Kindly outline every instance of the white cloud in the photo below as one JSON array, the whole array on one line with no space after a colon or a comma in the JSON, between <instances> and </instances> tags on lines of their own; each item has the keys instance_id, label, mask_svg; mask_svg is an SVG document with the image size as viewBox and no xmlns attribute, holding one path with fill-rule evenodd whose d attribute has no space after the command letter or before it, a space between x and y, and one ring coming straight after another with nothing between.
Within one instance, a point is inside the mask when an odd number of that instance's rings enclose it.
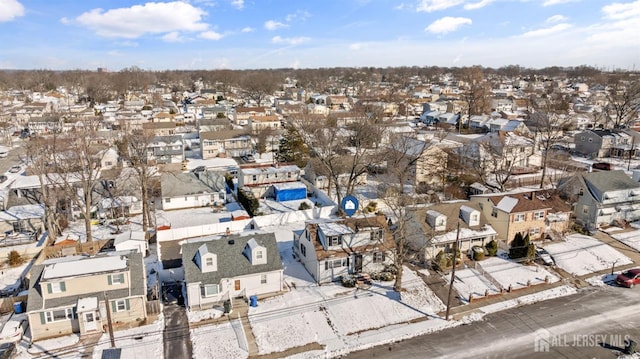
<instances>
[{"instance_id":1,"label":"white cloud","mask_svg":"<svg viewBox=\"0 0 640 359\"><path fill-rule=\"evenodd\" d=\"M174 32L170 32L162 36L162 40L166 42L183 42L185 39L181 36L179 32L175 31Z\"/></svg>"},{"instance_id":2,"label":"white cloud","mask_svg":"<svg viewBox=\"0 0 640 359\"><path fill-rule=\"evenodd\" d=\"M308 11L299 10L292 14L288 14L285 18L286 22L289 23L296 20L299 21L303 21L310 17L311 15Z\"/></svg>"},{"instance_id":3,"label":"white cloud","mask_svg":"<svg viewBox=\"0 0 640 359\"><path fill-rule=\"evenodd\" d=\"M564 22L568 20L567 19L565 16L561 15L553 15L545 20L545 22L550 23Z\"/></svg>"},{"instance_id":4,"label":"white cloud","mask_svg":"<svg viewBox=\"0 0 640 359\"><path fill-rule=\"evenodd\" d=\"M310 40L310 38L308 37L301 37L285 38L278 36L276 36L272 38L271 42L275 44L281 44L296 45L301 44Z\"/></svg>"},{"instance_id":5,"label":"white cloud","mask_svg":"<svg viewBox=\"0 0 640 359\"><path fill-rule=\"evenodd\" d=\"M232 6L239 10L243 9L244 7L244 0L232 0L231 3Z\"/></svg>"},{"instance_id":6,"label":"white cloud","mask_svg":"<svg viewBox=\"0 0 640 359\"><path fill-rule=\"evenodd\" d=\"M567 3L574 2L578 2L582 0L546 0L542 5L545 7L550 6Z\"/></svg>"},{"instance_id":7,"label":"white cloud","mask_svg":"<svg viewBox=\"0 0 640 359\"><path fill-rule=\"evenodd\" d=\"M116 45L124 47L138 47L139 45L137 42L133 41L120 41L115 43Z\"/></svg>"},{"instance_id":8,"label":"white cloud","mask_svg":"<svg viewBox=\"0 0 640 359\"><path fill-rule=\"evenodd\" d=\"M496 0L480 0L479 2L473 3L468 3L464 5L464 9L467 10L474 10L482 8L494 2Z\"/></svg>"},{"instance_id":9,"label":"white cloud","mask_svg":"<svg viewBox=\"0 0 640 359\"><path fill-rule=\"evenodd\" d=\"M108 10L97 8L84 13L76 18L77 23L93 30L100 36L109 37L136 38L148 34L170 33L178 31L203 31L208 28L208 24L202 22L202 18L206 15L205 11L186 2L176 1L177 2L159 3L150 2L143 5L137 5L127 8L120 8ZM169 35L170 38L175 35Z\"/></svg>"},{"instance_id":10,"label":"white cloud","mask_svg":"<svg viewBox=\"0 0 640 359\"><path fill-rule=\"evenodd\" d=\"M362 49L366 46L364 44L360 43L354 43L350 45L349 44L349 49L354 50L352 51L357 51Z\"/></svg>"},{"instance_id":11,"label":"white cloud","mask_svg":"<svg viewBox=\"0 0 640 359\"><path fill-rule=\"evenodd\" d=\"M0 0L0 9L3 9L0 12L0 22L4 22L11 21L18 17L23 16L25 11L24 7L21 3L16 0Z\"/></svg>"},{"instance_id":12,"label":"white cloud","mask_svg":"<svg viewBox=\"0 0 640 359\"><path fill-rule=\"evenodd\" d=\"M255 31L255 29L251 27L245 27L240 31L243 33L250 33L254 31Z\"/></svg>"},{"instance_id":13,"label":"white cloud","mask_svg":"<svg viewBox=\"0 0 640 359\"><path fill-rule=\"evenodd\" d=\"M289 26L290 25L286 24L277 21L271 20L269 20L264 23L265 30L266 29L272 31L281 28L285 28Z\"/></svg>"},{"instance_id":14,"label":"white cloud","mask_svg":"<svg viewBox=\"0 0 640 359\"><path fill-rule=\"evenodd\" d=\"M526 38L535 37L541 37L546 36L560 32L570 28L572 26L566 23L562 23L547 28L543 28L535 30L529 31L521 35L521 37L528 37Z\"/></svg>"},{"instance_id":15,"label":"white cloud","mask_svg":"<svg viewBox=\"0 0 640 359\"><path fill-rule=\"evenodd\" d=\"M408 5L404 3L400 3L400 4L394 7L394 10L404 10L410 8L410 6L408 6Z\"/></svg>"},{"instance_id":16,"label":"white cloud","mask_svg":"<svg viewBox=\"0 0 640 359\"><path fill-rule=\"evenodd\" d=\"M465 0L420 0L416 8L416 11L421 12L431 12L445 9L462 4Z\"/></svg>"},{"instance_id":17,"label":"white cloud","mask_svg":"<svg viewBox=\"0 0 640 359\"><path fill-rule=\"evenodd\" d=\"M464 25L472 25L472 20L468 18L460 17L444 17L435 21L425 28L425 31L438 34L442 34L450 32L455 31L459 28Z\"/></svg>"},{"instance_id":18,"label":"white cloud","mask_svg":"<svg viewBox=\"0 0 640 359\"><path fill-rule=\"evenodd\" d=\"M612 19L614 20L619 19L623 19L631 17L636 17L640 16L640 0L630 3L614 3L607 5L602 8L602 11L607 19Z\"/></svg>"},{"instance_id":19,"label":"white cloud","mask_svg":"<svg viewBox=\"0 0 640 359\"><path fill-rule=\"evenodd\" d=\"M205 31L207 32L203 32L198 35L199 38L210 40L219 40L223 38L225 36L224 35L214 31Z\"/></svg>"}]
</instances>

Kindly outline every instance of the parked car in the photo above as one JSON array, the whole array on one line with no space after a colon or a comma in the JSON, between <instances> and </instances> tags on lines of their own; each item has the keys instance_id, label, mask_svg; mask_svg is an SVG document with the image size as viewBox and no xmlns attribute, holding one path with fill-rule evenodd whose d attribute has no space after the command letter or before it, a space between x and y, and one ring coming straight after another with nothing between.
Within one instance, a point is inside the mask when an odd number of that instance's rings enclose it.
<instances>
[{"instance_id":1,"label":"parked car","mask_svg":"<svg viewBox=\"0 0 640 359\"><path fill-rule=\"evenodd\" d=\"M551 255L543 248L538 248L537 246L536 251L536 257L540 259L545 265L554 265L555 263Z\"/></svg>"},{"instance_id":2,"label":"parked car","mask_svg":"<svg viewBox=\"0 0 640 359\"><path fill-rule=\"evenodd\" d=\"M0 183L6 182L5 181L9 178L5 175L0 175Z\"/></svg>"},{"instance_id":3,"label":"parked car","mask_svg":"<svg viewBox=\"0 0 640 359\"><path fill-rule=\"evenodd\" d=\"M17 173L21 171L22 169L23 168L19 165L15 165L11 167L8 172L11 173Z\"/></svg>"},{"instance_id":4,"label":"parked car","mask_svg":"<svg viewBox=\"0 0 640 359\"><path fill-rule=\"evenodd\" d=\"M640 268L635 268L626 271L617 275L616 280L615 279L616 284L630 288L634 287L635 284L640 284Z\"/></svg>"},{"instance_id":5,"label":"parked car","mask_svg":"<svg viewBox=\"0 0 640 359\"><path fill-rule=\"evenodd\" d=\"M12 358L16 350L16 344L14 343L2 343L4 344L0 344L0 359L7 359Z\"/></svg>"},{"instance_id":6,"label":"parked car","mask_svg":"<svg viewBox=\"0 0 640 359\"><path fill-rule=\"evenodd\" d=\"M174 304L183 305L184 301L182 293L182 286L179 284L165 284L163 287L163 301L168 304Z\"/></svg>"},{"instance_id":7,"label":"parked car","mask_svg":"<svg viewBox=\"0 0 640 359\"><path fill-rule=\"evenodd\" d=\"M614 167L611 163L603 162L592 163L592 169L607 171L613 170L614 168L612 167Z\"/></svg>"},{"instance_id":8,"label":"parked car","mask_svg":"<svg viewBox=\"0 0 640 359\"><path fill-rule=\"evenodd\" d=\"M248 162L252 163L256 162L256 161L253 155L252 154L248 154L244 157L247 159L244 159Z\"/></svg>"},{"instance_id":9,"label":"parked car","mask_svg":"<svg viewBox=\"0 0 640 359\"><path fill-rule=\"evenodd\" d=\"M27 319L22 319L18 320L12 319L7 321L0 333L0 343L15 343L21 340L28 326L28 322Z\"/></svg>"}]
</instances>

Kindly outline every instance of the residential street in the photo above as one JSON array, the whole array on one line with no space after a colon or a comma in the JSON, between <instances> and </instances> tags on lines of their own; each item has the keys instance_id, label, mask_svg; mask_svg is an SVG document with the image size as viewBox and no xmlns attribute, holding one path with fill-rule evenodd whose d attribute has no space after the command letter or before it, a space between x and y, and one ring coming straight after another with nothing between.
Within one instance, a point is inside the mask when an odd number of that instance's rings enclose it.
<instances>
[{"instance_id":1,"label":"residential street","mask_svg":"<svg viewBox=\"0 0 640 359\"><path fill-rule=\"evenodd\" d=\"M385 345L351 354L345 357L351 359L366 358L489 358L595 358L616 357L624 347L624 339L629 337L637 342L640 342L640 305L637 301L640 288L629 289L609 286L595 288L588 288L574 295L550 300L507 310L486 316L484 320L470 324L415 338L391 345ZM548 343L549 352L541 352ZM534 345L538 345L538 352Z\"/></svg>"}]
</instances>

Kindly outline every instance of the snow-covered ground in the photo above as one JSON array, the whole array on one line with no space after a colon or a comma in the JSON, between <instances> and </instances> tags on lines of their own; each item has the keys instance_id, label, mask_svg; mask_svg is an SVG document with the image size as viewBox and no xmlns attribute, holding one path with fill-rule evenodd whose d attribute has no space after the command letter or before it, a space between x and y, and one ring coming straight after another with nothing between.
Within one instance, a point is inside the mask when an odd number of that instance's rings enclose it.
<instances>
[{"instance_id":1,"label":"snow-covered ground","mask_svg":"<svg viewBox=\"0 0 640 359\"><path fill-rule=\"evenodd\" d=\"M240 348L236 332L240 322L236 319L233 327L231 321L217 325L199 327L191 330L192 354L193 358L237 359L248 358L248 350ZM142 357L135 357L138 359Z\"/></svg>"},{"instance_id":2,"label":"snow-covered ground","mask_svg":"<svg viewBox=\"0 0 640 359\"><path fill-rule=\"evenodd\" d=\"M116 347L121 349L121 358L162 358L164 353L163 342L164 319L161 314L158 319L151 324L134 328L115 332L114 336ZM93 351L93 359L99 359L102 357L102 351L111 347L109 333L104 333L100 338Z\"/></svg>"},{"instance_id":3,"label":"snow-covered ground","mask_svg":"<svg viewBox=\"0 0 640 359\"><path fill-rule=\"evenodd\" d=\"M578 276L587 274L610 268L615 264L616 266L629 264L633 263L630 259L608 245L599 241L592 237L580 234L568 235L565 240L557 243L548 244L544 247L552 256L557 266L570 273Z\"/></svg>"},{"instance_id":4,"label":"snow-covered ground","mask_svg":"<svg viewBox=\"0 0 640 359\"><path fill-rule=\"evenodd\" d=\"M10 292L20 287L21 281L21 277L24 276L25 272L29 265L29 261L27 261L20 265L15 267L11 267L7 264L0 269L0 291L8 291Z\"/></svg>"},{"instance_id":5,"label":"snow-covered ground","mask_svg":"<svg viewBox=\"0 0 640 359\"><path fill-rule=\"evenodd\" d=\"M484 272L483 274L493 277L502 287L506 289L510 287L514 289L526 287L528 282L532 285L540 284L545 282L546 277L550 283L558 281L559 278L542 267L536 264L528 265L523 265L501 257L490 257L478 263Z\"/></svg>"},{"instance_id":6,"label":"snow-covered ground","mask_svg":"<svg viewBox=\"0 0 640 359\"><path fill-rule=\"evenodd\" d=\"M468 302L470 295L477 297L485 296L486 291L488 291L490 295L495 294L501 291L477 270L473 268L468 268L462 270L456 271L454 286L455 289L459 295L460 299L464 302ZM446 280L450 281L450 276L446 276Z\"/></svg>"},{"instance_id":7,"label":"snow-covered ground","mask_svg":"<svg viewBox=\"0 0 640 359\"><path fill-rule=\"evenodd\" d=\"M611 237L629 246L637 251L640 251L640 230L636 230L630 232L611 234Z\"/></svg>"}]
</instances>

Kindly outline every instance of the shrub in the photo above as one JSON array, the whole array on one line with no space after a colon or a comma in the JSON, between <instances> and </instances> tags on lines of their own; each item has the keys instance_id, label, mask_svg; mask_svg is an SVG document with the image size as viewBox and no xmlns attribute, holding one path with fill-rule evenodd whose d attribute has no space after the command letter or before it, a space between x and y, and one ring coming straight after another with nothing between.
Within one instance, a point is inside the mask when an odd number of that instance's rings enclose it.
<instances>
[{"instance_id":1,"label":"shrub","mask_svg":"<svg viewBox=\"0 0 640 359\"><path fill-rule=\"evenodd\" d=\"M385 271L381 272L373 273L371 275L371 279L375 280L384 281L391 281L395 279L395 275L393 273Z\"/></svg>"},{"instance_id":2,"label":"shrub","mask_svg":"<svg viewBox=\"0 0 640 359\"><path fill-rule=\"evenodd\" d=\"M433 262L433 265L436 269L443 270L450 266L451 262L451 259L441 250L436 256Z\"/></svg>"},{"instance_id":3,"label":"shrub","mask_svg":"<svg viewBox=\"0 0 640 359\"><path fill-rule=\"evenodd\" d=\"M368 203L364 210L365 213L372 213L376 211L377 203L378 202L372 201Z\"/></svg>"},{"instance_id":4,"label":"shrub","mask_svg":"<svg viewBox=\"0 0 640 359\"><path fill-rule=\"evenodd\" d=\"M533 260L535 253L535 245L530 242L530 238L528 233L524 236L519 231L515 236L511 244L509 251L509 259L519 259L523 258L526 260Z\"/></svg>"},{"instance_id":5,"label":"shrub","mask_svg":"<svg viewBox=\"0 0 640 359\"><path fill-rule=\"evenodd\" d=\"M340 280L342 285L349 288L357 286L356 285L356 278L352 276L342 276Z\"/></svg>"},{"instance_id":6,"label":"shrub","mask_svg":"<svg viewBox=\"0 0 640 359\"><path fill-rule=\"evenodd\" d=\"M257 211L259 207L259 201L255 197L252 192L243 188L238 188L238 202L243 206L250 216L255 216Z\"/></svg>"},{"instance_id":7,"label":"shrub","mask_svg":"<svg viewBox=\"0 0 640 359\"><path fill-rule=\"evenodd\" d=\"M298 210L306 210L311 208L311 207L307 202L303 202L299 205Z\"/></svg>"},{"instance_id":8,"label":"shrub","mask_svg":"<svg viewBox=\"0 0 640 359\"><path fill-rule=\"evenodd\" d=\"M23 263L24 263L25 260L17 251L13 250L8 255L8 257L9 265L13 267L13 266L17 266Z\"/></svg>"},{"instance_id":9,"label":"shrub","mask_svg":"<svg viewBox=\"0 0 640 359\"><path fill-rule=\"evenodd\" d=\"M496 256L498 251L498 245L496 241L495 240L491 240L490 242L486 244L485 248L488 256Z\"/></svg>"},{"instance_id":10,"label":"shrub","mask_svg":"<svg viewBox=\"0 0 640 359\"><path fill-rule=\"evenodd\" d=\"M480 246L473 246L472 249L472 259L475 261L480 261L484 259L485 257L485 253L484 249Z\"/></svg>"}]
</instances>

